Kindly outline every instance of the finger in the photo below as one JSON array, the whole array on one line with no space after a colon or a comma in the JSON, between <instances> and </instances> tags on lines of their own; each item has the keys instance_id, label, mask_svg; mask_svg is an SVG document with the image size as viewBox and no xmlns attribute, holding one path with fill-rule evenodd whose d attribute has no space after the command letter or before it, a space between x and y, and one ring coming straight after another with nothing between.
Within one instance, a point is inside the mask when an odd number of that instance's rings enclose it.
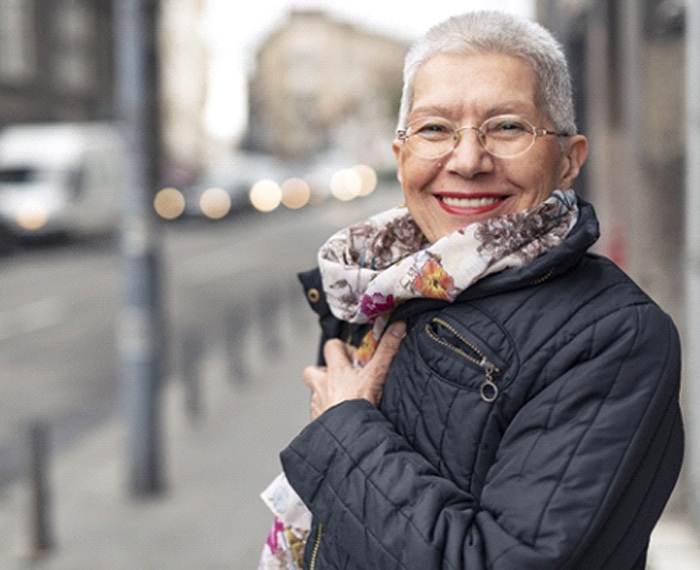
<instances>
[{"instance_id":1,"label":"finger","mask_svg":"<svg viewBox=\"0 0 700 570\"><path fill-rule=\"evenodd\" d=\"M357 348L354 346L350 344L344 343L343 345L348 361L353 362L355 361L355 358L357 354Z\"/></svg>"},{"instance_id":2,"label":"finger","mask_svg":"<svg viewBox=\"0 0 700 570\"><path fill-rule=\"evenodd\" d=\"M346 366L350 365L352 361L349 355L346 347L347 345L338 339L330 339L324 346L324 357L328 366Z\"/></svg>"},{"instance_id":3,"label":"finger","mask_svg":"<svg viewBox=\"0 0 700 570\"><path fill-rule=\"evenodd\" d=\"M326 367L312 366L307 366L302 373L302 377L306 385L312 388L316 386L321 379L328 373Z\"/></svg>"},{"instance_id":4,"label":"finger","mask_svg":"<svg viewBox=\"0 0 700 570\"><path fill-rule=\"evenodd\" d=\"M405 322L398 321L389 327L382 336L374 354L368 365L379 371L384 371L388 370L390 364L399 348L402 341L405 336L406 327Z\"/></svg>"},{"instance_id":5,"label":"finger","mask_svg":"<svg viewBox=\"0 0 700 570\"><path fill-rule=\"evenodd\" d=\"M321 416L322 411L321 407L318 402L318 398L313 397L316 394L312 394L312 397L310 401L310 414L311 420L315 420L320 414Z\"/></svg>"}]
</instances>

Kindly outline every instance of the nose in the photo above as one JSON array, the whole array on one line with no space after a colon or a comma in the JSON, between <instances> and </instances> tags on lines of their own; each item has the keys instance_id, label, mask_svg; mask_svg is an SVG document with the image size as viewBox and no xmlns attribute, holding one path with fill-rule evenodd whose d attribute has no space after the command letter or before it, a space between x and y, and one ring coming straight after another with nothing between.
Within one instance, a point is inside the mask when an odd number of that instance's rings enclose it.
<instances>
[{"instance_id":1,"label":"nose","mask_svg":"<svg viewBox=\"0 0 700 570\"><path fill-rule=\"evenodd\" d=\"M481 130L477 127L471 126L462 126L456 130L457 141L456 142L455 147L459 146L460 143L465 137L469 138L469 133L467 132L465 136L465 131L472 131L476 138L476 142L483 148L483 134Z\"/></svg>"},{"instance_id":2,"label":"nose","mask_svg":"<svg viewBox=\"0 0 700 570\"><path fill-rule=\"evenodd\" d=\"M488 171L492 168L493 164L491 155L485 149L482 144L481 139L482 135L480 130L476 127L470 126L465 126L458 129L457 134L457 140L454 149L450 154L449 159L446 164L450 168L468 177L474 176L476 173Z\"/></svg>"}]
</instances>

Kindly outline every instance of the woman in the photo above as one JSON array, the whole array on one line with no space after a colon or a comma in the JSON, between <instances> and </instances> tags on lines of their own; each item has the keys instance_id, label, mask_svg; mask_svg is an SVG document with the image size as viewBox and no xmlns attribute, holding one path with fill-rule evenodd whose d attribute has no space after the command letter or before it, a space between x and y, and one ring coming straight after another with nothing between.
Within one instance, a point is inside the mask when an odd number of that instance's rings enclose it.
<instances>
[{"instance_id":1,"label":"woman","mask_svg":"<svg viewBox=\"0 0 700 570\"><path fill-rule=\"evenodd\" d=\"M335 234L319 251L319 270L302 275L313 306L319 312L323 333L323 365L306 369L303 377L312 390L312 421L281 454L285 476L314 518L304 553L304 569L451 569L644 568L649 537L676 481L681 464L683 440L678 400L680 359L677 332L669 317L609 260L587 252L599 236L594 210L570 190L587 155L587 139L576 133L568 68L557 42L536 23L495 12L478 12L452 18L430 30L408 53L398 135L393 144L406 205Z\"/></svg>"}]
</instances>

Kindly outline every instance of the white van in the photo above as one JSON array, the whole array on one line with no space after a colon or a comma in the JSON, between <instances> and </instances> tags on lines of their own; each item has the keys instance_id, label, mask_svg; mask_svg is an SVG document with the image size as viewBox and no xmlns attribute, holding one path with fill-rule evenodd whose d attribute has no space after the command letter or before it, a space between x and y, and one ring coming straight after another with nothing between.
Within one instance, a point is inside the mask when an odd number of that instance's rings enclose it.
<instances>
[{"instance_id":1,"label":"white van","mask_svg":"<svg viewBox=\"0 0 700 570\"><path fill-rule=\"evenodd\" d=\"M98 123L57 124L14 125L0 130L0 225L20 239L28 237L93 235L111 233L117 228L124 181L123 170L126 165L125 148L118 129L114 125Z\"/></svg>"}]
</instances>

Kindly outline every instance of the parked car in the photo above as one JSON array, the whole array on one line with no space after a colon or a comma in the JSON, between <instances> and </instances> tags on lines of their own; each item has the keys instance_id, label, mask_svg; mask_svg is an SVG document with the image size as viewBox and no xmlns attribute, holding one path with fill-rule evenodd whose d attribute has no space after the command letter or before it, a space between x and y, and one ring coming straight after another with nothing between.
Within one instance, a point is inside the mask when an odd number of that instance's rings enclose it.
<instances>
[{"instance_id":1,"label":"parked car","mask_svg":"<svg viewBox=\"0 0 700 570\"><path fill-rule=\"evenodd\" d=\"M111 124L35 124L10 126L0 131L0 226L18 238L64 235L77 236L109 233L116 230L119 218L119 201L123 195L123 169L126 163L125 149L118 130Z\"/></svg>"}]
</instances>

